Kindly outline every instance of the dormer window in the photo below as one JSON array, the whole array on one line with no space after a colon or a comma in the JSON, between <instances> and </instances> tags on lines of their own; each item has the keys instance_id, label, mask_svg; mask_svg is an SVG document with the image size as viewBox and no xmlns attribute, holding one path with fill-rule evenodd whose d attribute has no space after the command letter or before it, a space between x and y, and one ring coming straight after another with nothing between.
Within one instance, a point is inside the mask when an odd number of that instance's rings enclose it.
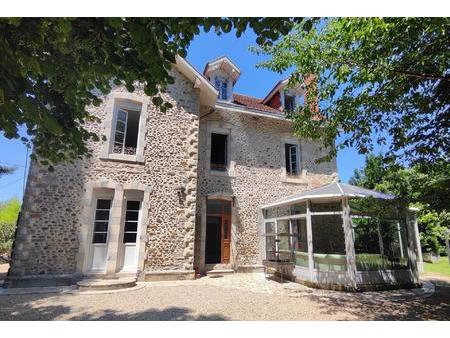
<instances>
[{"instance_id":1,"label":"dormer window","mask_svg":"<svg viewBox=\"0 0 450 338\"><path fill-rule=\"evenodd\" d=\"M295 106L295 97L294 95L290 95L285 93L284 98L284 109L288 112L292 112L294 111L296 107Z\"/></svg>"},{"instance_id":2,"label":"dormer window","mask_svg":"<svg viewBox=\"0 0 450 338\"><path fill-rule=\"evenodd\" d=\"M215 88L218 90L218 98L221 100L227 100L228 98L228 80L224 78L216 77L214 83Z\"/></svg>"}]
</instances>

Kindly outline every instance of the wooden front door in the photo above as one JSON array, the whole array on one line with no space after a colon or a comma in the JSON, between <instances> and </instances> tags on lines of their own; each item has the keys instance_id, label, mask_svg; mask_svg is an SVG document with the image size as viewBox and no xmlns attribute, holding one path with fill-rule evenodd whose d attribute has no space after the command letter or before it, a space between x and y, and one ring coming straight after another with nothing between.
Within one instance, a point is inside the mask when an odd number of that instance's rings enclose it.
<instances>
[{"instance_id":1,"label":"wooden front door","mask_svg":"<svg viewBox=\"0 0 450 338\"><path fill-rule=\"evenodd\" d=\"M218 263L227 264L230 262L231 240L231 202L226 200L208 200L207 207L206 237L205 254L205 264L214 264Z\"/></svg>"}]
</instances>

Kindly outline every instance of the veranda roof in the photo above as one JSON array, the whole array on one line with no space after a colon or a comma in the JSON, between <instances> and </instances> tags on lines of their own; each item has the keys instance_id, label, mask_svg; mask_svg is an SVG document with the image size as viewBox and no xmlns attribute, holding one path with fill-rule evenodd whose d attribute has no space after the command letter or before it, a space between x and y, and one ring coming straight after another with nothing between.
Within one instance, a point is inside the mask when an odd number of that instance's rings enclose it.
<instances>
[{"instance_id":1,"label":"veranda roof","mask_svg":"<svg viewBox=\"0 0 450 338\"><path fill-rule=\"evenodd\" d=\"M367 189L340 182L335 182L310 190L294 194L271 203L262 207L263 209L275 206L290 204L294 202L310 199L341 197L368 197L370 196L379 199L395 199L394 195L382 193L377 191Z\"/></svg>"}]
</instances>

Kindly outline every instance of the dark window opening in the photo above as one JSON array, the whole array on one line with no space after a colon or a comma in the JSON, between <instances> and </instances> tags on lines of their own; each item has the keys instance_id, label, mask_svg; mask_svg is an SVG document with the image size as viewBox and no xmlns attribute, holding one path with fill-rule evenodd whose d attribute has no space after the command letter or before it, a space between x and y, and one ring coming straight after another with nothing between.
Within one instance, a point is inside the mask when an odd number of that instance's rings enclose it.
<instances>
[{"instance_id":1,"label":"dark window opening","mask_svg":"<svg viewBox=\"0 0 450 338\"><path fill-rule=\"evenodd\" d=\"M139 130L139 126L140 112L131 110L119 109L117 114L114 143L113 152L121 154L134 155L136 154L137 144Z\"/></svg>"},{"instance_id":2,"label":"dark window opening","mask_svg":"<svg viewBox=\"0 0 450 338\"><path fill-rule=\"evenodd\" d=\"M290 95L285 95L284 100L285 106L285 110L289 112L291 112L295 110L295 97Z\"/></svg>"},{"instance_id":3,"label":"dark window opening","mask_svg":"<svg viewBox=\"0 0 450 338\"><path fill-rule=\"evenodd\" d=\"M110 212L111 204L111 200L102 199L98 199L97 202L95 215L93 235L93 244L99 244L106 243L107 239L108 228Z\"/></svg>"},{"instance_id":4,"label":"dark window opening","mask_svg":"<svg viewBox=\"0 0 450 338\"><path fill-rule=\"evenodd\" d=\"M211 170L227 171L227 144L228 136L226 135L212 133L211 136Z\"/></svg>"},{"instance_id":5,"label":"dark window opening","mask_svg":"<svg viewBox=\"0 0 450 338\"><path fill-rule=\"evenodd\" d=\"M138 201L127 201L127 206L125 220L124 232L123 243L136 243L138 227L139 216L140 202Z\"/></svg>"},{"instance_id":6,"label":"dark window opening","mask_svg":"<svg viewBox=\"0 0 450 338\"><path fill-rule=\"evenodd\" d=\"M298 173L298 146L293 144L285 144L285 155L286 173L289 175L297 175Z\"/></svg>"}]
</instances>

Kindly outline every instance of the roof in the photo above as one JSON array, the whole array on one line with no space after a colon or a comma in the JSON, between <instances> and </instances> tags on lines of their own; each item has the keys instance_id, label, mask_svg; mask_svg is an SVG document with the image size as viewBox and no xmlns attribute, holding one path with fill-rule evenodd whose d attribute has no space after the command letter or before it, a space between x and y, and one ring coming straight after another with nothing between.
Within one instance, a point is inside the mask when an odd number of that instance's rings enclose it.
<instances>
[{"instance_id":1,"label":"roof","mask_svg":"<svg viewBox=\"0 0 450 338\"><path fill-rule=\"evenodd\" d=\"M194 87L200 89L200 100L203 104L207 105L214 106L217 100L218 92L206 77L202 74L194 67L188 62L183 58L178 55L176 55L175 67L194 84Z\"/></svg>"},{"instance_id":2,"label":"roof","mask_svg":"<svg viewBox=\"0 0 450 338\"><path fill-rule=\"evenodd\" d=\"M295 194L289 196L276 201L268 205L261 207L264 208L289 204L293 202L309 199L325 198L334 197L373 197L379 199L386 199L390 200L395 198L395 196L391 194L387 194L376 191L363 188L344 183L338 182L334 182L329 184L310 190Z\"/></svg>"},{"instance_id":3,"label":"roof","mask_svg":"<svg viewBox=\"0 0 450 338\"><path fill-rule=\"evenodd\" d=\"M254 97L236 93L233 93L233 103L244 106L249 108L256 109L262 111L275 113L282 114L282 112L270 106L266 105L262 103L262 99Z\"/></svg>"}]
</instances>

